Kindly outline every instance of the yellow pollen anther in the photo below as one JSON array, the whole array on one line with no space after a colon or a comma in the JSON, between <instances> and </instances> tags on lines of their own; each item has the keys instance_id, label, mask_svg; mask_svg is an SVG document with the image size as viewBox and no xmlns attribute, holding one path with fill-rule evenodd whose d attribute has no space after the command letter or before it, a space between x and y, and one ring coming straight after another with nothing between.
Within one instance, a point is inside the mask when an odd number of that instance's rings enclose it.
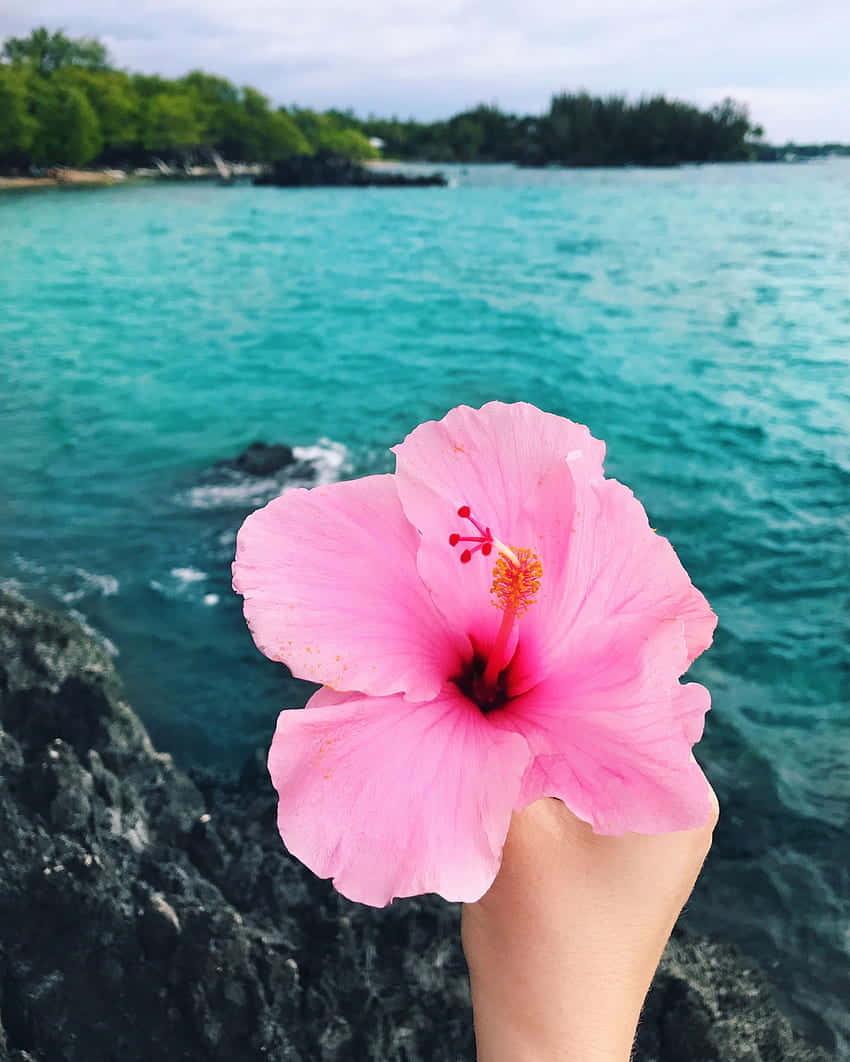
<instances>
[{"instance_id":1,"label":"yellow pollen anther","mask_svg":"<svg viewBox=\"0 0 850 1062\"><path fill-rule=\"evenodd\" d=\"M497 546L499 555L494 565L491 588L492 602L496 607L517 617L523 615L535 601L540 588L543 571L542 565L536 554L529 549L502 550ZM515 564L511 558L515 558Z\"/></svg>"}]
</instances>

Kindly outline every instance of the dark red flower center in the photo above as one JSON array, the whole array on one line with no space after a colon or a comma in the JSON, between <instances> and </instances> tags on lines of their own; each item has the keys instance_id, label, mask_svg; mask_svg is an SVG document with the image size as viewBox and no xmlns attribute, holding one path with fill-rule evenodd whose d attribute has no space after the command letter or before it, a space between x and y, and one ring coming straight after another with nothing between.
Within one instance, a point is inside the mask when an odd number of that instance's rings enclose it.
<instances>
[{"instance_id":1,"label":"dark red flower center","mask_svg":"<svg viewBox=\"0 0 850 1062\"><path fill-rule=\"evenodd\" d=\"M461 692L478 706L482 713L486 715L500 708L510 699L507 688L507 669L501 672L495 683L484 680L488 660L477 652L453 680Z\"/></svg>"}]
</instances>

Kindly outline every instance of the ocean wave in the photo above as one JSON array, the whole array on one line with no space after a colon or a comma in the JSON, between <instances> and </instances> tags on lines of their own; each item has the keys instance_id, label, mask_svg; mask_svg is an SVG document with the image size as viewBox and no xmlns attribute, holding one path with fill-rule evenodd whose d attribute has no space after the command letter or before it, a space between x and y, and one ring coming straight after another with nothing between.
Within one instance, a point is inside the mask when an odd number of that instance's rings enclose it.
<instances>
[{"instance_id":1,"label":"ocean wave","mask_svg":"<svg viewBox=\"0 0 850 1062\"><path fill-rule=\"evenodd\" d=\"M25 557L18 553L14 553L12 559L17 569L22 572L29 575L42 576L46 574L46 568L37 562Z\"/></svg>"},{"instance_id":2,"label":"ocean wave","mask_svg":"<svg viewBox=\"0 0 850 1062\"><path fill-rule=\"evenodd\" d=\"M201 485L191 488L178 499L187 503L191 509L204 510L243 508L261 505L281 493L281 486L277 479L270 478L259 480L246 480L234 483Z\"/></svg>"},{"instance_id":3,"label":"ocean wave","mask_svg":"<svg viewBox=\"0 0 850 1062\"><path fill-rule=\"evenodd\" d=\"M200 484L190 488L177 497L178 502L195 510L249 509L261 506L289 489L325 485L338 481L348 468L349 454L344 444L322 437L314 445L293 447L294 464L287 466L274 476L259 478L231 472L222 480Z\"/></svg>"},{"instance_id":4,"label":"ocean wave","mask_svg":"<svg viewBox=\"0 0 850 1062\"><path fill-rule=\"evenodd\" d=\"M220 595L210 590L208 582L209 573L188 565L170 569L168 575L150 579L148 583L149 588L169 600L187 602L194 604L201 603L208 607L214 607L220 603Z\"/></svg>"},{"instance_id":5,"label":"ocean wave","mask_svg":"<svg viewBox=\"0 0 850 1062\"><path fill-rule=\"evenodd\" d=\"M207 573L191 567L178 567L171 569L170 574L181 583L192 583L201 581L207 579Z\"/></svg>"},{"instance_id":6,"label":"ocean wave","mask_svg":"<svg viewBox=\"0 0 850 1062\"><path fill-rule=\"evenodd\" d=\"M105 635L90 624L85 614L76 609L72 608L67 611L78 623L85 632L87 634L100 644L111 657L116 658L120 655L119 651L114 642Z\"/></svg>"},{"instance_id":7,"label":"ocean wave","mask_svg":"<svg viewBox=\"0 0 850 1062\"><path fill-rule=\"evenodd\" d=\"M97 595L104 597L116 596L120 589L120 581L114 575L93 573L81 568L76 568L73 575L78 584L68 590L54 589L56 596L66 604L71 604L88 596Z\"/></svg>"},{"instance_id":8,"label":"ocean wave","mask_svg":"<svg viewBox=\"0 0 850 1062\"><path fill-rule=\"evenodd\" d=\"M311 464L315 472L314 485L325 485L337 481L344 470L349 456L347 448L342 444L322 436L314 446L293 446L293 454L297 461Z\"/></svg>"}]
</instances>

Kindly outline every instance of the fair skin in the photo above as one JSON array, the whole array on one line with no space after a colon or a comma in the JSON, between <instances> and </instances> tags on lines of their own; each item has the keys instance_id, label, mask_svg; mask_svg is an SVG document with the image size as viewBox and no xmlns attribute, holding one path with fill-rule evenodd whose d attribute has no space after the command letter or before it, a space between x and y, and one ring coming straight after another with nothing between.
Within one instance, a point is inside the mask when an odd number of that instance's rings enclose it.
<instances>
[{"instance_id":1,"label":"fair skin","mask_svg":"<svg viewBox=\"0 0 850 1062\"><path fill-rule=\"evenodd\" d=\"M716 797L709 787L711 812L706 825L694 830L658 835L599 836L556 799L541 799L513 817L499 874L483 899L463 906L462 939L470 974L478 1062L628 1062L643 1000L674 924L693 887L709 848L718 813Z\"/></svg>"}]
</instances>

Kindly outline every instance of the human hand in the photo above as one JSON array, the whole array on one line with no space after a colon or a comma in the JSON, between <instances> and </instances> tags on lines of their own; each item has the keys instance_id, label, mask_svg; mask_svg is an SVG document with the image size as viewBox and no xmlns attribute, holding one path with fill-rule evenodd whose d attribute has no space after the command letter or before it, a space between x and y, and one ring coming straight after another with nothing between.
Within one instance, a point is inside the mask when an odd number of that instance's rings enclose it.
<instances>
[{"instance_id":1,"label":"human hand","mask_svg":"<svg viewBox=\"0 0 850 1062\"><path fill-rule=\"evenodd\" d=\"M541 799L513 816L500 870L491 888L480 901L463 906L462 939L470 973L478 1062L628 1062L640 1011L668 937L693 887L709 848L719 809L712 790L712 815L703 828L657 835L627 834L616 838L596 834L556 799Z\"/></svg>"}]
</instances>

